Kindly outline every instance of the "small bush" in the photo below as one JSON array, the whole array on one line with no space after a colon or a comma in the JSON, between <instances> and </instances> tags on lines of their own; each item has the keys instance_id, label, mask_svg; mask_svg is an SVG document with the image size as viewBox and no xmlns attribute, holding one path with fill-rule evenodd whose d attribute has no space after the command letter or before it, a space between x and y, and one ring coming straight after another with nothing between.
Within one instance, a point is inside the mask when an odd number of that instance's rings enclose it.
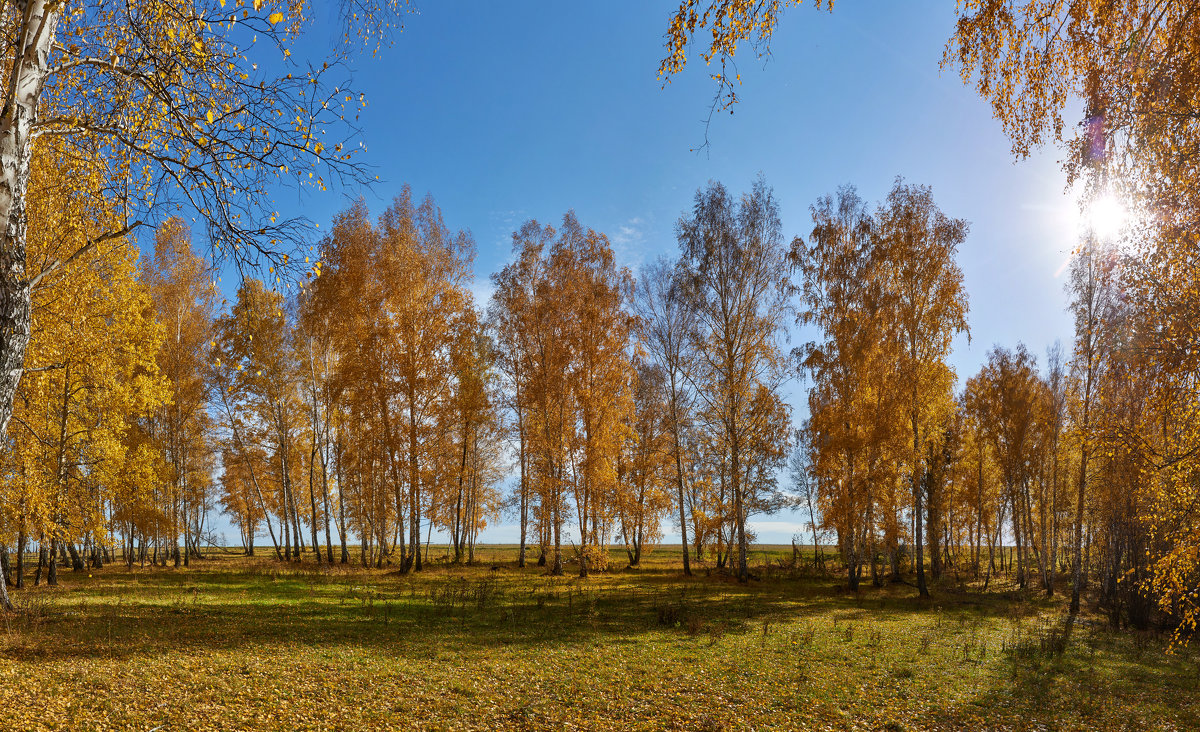
<instances>
[{"instance_id":1,"label":"small bush","mask_svg":"<svg viewBox=\"0 0 1200 732\"><path fill-rule=\"evenodd\" d=\"M671 627L677 627L684 621L686 614L684 608L679 604L669 603L671 604L660 604L656 606L657 621L659 625Z\"/></svg>"},{"instance_id":2,"label":"small bush","mask_svg":"<svg viewBox=\"0 0 1200 732\"><path fill-rule=\"evenodd\" d=\"M587 563L588 571L603 572L608 568L608 554L604 547L593 545L588 545L583 548L582 552L583 556Z\"/></svg>"}]
</instances>

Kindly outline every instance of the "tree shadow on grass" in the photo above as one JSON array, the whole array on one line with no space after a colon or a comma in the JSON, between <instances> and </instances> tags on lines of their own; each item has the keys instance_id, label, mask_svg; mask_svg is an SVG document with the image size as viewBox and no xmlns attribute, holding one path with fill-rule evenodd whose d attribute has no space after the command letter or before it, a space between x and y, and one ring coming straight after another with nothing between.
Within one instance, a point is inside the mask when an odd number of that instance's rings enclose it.
<instances>
[{"instance_id":1,"label":"tree shadow on grass","mask_svg":"<svg viewBox=\"0 0 1200 732\"><path fill-rule=\"evenodd\" d=\"M0 658L19 660L120 659L146 653L232 650L257 646L353 647L422 655L449 648L468 652L509 647L574 647L596 643L637 643L649 634L678 634L681 638L705 633L746 634L799 618L859 621L936 614L940 621L972 623L991 617L1019 617L1039 608L1021 595L941 593L931 601L919 599L912 588L895 584L848 594L835 579L780 574L744 585L719 574L686 578L670 567L611 572L590 578L549 577L535 567L438 565L414 574L277 563L265 560L202 562L184 571L105 569L91 578L64 573L62 589L24 590L17 598L43 598L33 609L10 620L9 643L0 642Z\"/></svg>"},{"instance_id":2,"label":"tree shadow on grass","mask_svg":"<svg viewBox=\"0 0 1200 732\"><path fill-rule=\"evenodd\" d=\"M41 596L46 601L10 619L10 635L18 641L0 645L0 656L15 660L97 658L116 659L163 651L232 650L249 646L349 646L423 653L441 647L468 651L503 647L634 641L645 633L674 631L691 616L721 622L734 633L766 618L784 618L804 609L782 593L719 585L655 583L595 585L573 579L447 575L397 579L380 577L263 578L252 574L140 576L137 580L109 577L102 583L23 593L26 598Z\"/></svg>"},{"instance_id":3,"label":"tree shadow on grass","mask_svg":"<svg viewBox=\"0 0 1200 732\"><path fill-rule=\"evenodd\" d=\"M931 717L931 727L963 728L986 711L990 723L996 723L998 714L1018 728L1046 728L1108 729L1129 728L1128 710L1137 708L1142 719L1158 719L1165 729L1200 729L1200 658L1190 651L1175 655L1167 653L1165 638L1159 634L1119 632L1093 622L1074 623L1067 617L1044 617L1031 622L1012 622L997 658L989 665L976 693L969 698L943 708Z\"/></svg>"}]
</instances>

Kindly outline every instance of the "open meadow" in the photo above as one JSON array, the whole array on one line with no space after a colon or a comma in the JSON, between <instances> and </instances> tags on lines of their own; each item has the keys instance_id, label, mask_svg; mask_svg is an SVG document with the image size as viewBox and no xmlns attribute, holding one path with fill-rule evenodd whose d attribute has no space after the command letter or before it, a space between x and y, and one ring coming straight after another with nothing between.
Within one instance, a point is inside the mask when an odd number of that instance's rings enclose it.
<instances>
[{"instance_id":1,"label":"open meadow","mask_svg":"<svg viewBox=\"0 0 1200 732\"><path fill-rule=\"evenodd\" d=\"M680 574L675 553L660 547L636 569L615 568L586 578L548 576L537 566L517 569L512 546L480 549L481 563L465 567L435 560L420 574L346 566L290 564L211 551L188 569L123 567L60 573L60 587L29 587L13 594L21 612L6 616L0 640L0 699L5 729L268 730L315 729L1194 729L1200 726L1200 656L1194 646L1167 654L1163 635L1110 630L1104 617L1086 612L1068 629L1064 602L994 582L988 593L947 578L926 602L906 583L846 593L844 578L792 569L790 547L757 548L753 553L753 580L743 585L702 563L692 579Z\"/></svg>"},{"instance_id":2,"label":"open meadow","mask_svg":"<svg viewBox=\"0 0 1200 732\"><path fill-rule=\"evenodd\" d=\"M0 731L451 730L1200 730L1200 0L877 2L774 0L483 3L393 0L16 0L0 10L0 598Z\"/></svg>"}]
</instances>

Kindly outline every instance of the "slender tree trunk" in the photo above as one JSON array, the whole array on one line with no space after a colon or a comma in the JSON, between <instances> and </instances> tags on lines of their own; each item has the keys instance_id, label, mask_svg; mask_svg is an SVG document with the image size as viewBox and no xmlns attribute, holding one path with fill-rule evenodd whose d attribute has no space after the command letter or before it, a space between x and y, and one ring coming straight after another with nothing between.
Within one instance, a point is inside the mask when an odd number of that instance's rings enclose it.
<instances>
[{"instance_id":1,"label":"slender tree trunk","mask_svg":"<svg viewBox=\"0 0 1200 732\"><path fill-rule=\"evenodd\" d=\"M538 535L538 558L534 566L542 567L546 567L549 563L551 540L551 534L549 514L543 498L539 497L538 508L539 506L539 516L537 529Z\"/></svg>"},{"instance_id":2,"label":"slender tree trunk","mask_svg":"<svg viewBox=\"0 0 1200 732\"><path fill-rule=\"evenodd\" d=\"M314 431L312 448L309 461L309 487L311 516L310 527L310 537L316 560L318 564L323 560L318 538L318 515L315 491L315 468L317 448L317 435Z\"/></svg>"},{"instance_id":3,"label":"slender tree trunk","mask_svg":"<svg viewBox=\"0 0 1200 732\"><path fill-rule=\"evenodd\" d=\"M280 499L282 511L280 515L280 520L283 542L283 554L281 558L285 561L290 561L292 554L291 550L290 531L290 518L288 512L288 503L286 497L286 490L283 479L281 481L281 494Z\"/></svg>"},{"instance_id":4,"label":"slender tree trunk","mask_svg":"<svg viewBox=\"0 0 1200 732\"><path fill-rule=\"evenodd\" d=\"M919 416L915 408L911 416L913 443L913 464L911 468L912 487L914 499L914 541L916 574L919 593L921 597L930 597L926 581L924 566L922 494L919 477L920 471L917 467L920 463L919 422ZM913 399L915 405L917 397L914 392Z\"/></svg>"},{"instance_id":5,"label":"slender tree trunk","mask_svg":"<svg viewBox=\"0 0 1200 732\"><path fill-rule=\"evenodd\" d=\"M51 586L57 586L57 559L56 554L60 548L57 537L52 537L48 553L48 564L47 583Z\"/></svg>"},{"instance_id":6,"label":"slender tree trunk","mask_svg":"<svg viewBox=\"0 0 1200 732\"><path fill-rule=\"evenodd\" d=\"M9 565L7 547L4 547L0 553L0 571L4 575L0 583L0 610L7 611L11 611L14 609L9 597L8 590L8 585L10 577Z\"/></svg>"},{"instance_id":7,"label":"slender tree trunk","mask_svg":"<svg viewBox=\"0 0 1200 732\"><path fill-rule=\"evenodd\" d=\"M1048 558L1046 528L1045 501L1039 501L1038 544L1034 548L1043 587L1049 597L1053 595L1052 568L1048 568L1047 563ZM1026 499L1027 525L1032 529L1033 517L1027 490Z\"/></svg>"},{"instance_id":8,"label":"slender tree trunk","mask_svg":"<svg viewBox=\"0 0 1200 732\"><path fill-rule=\"evenodd\" d=\"M1085 435L1085 443L1081 451L1079 473L1077 484L1077 501L1074 532L1074 538L1072 580L1072 593L1069 611L1071 615L1078 614L1080 607L1080 598L1082 582L1082 564L1083 522L1087 469L1089 453ZM1085 423L1084 429L1086 434L1087 427Z\"/></svg>"},{"instance_id":9,"label":"slender tree trunk","mask_svg":"<svg viewBox=\"0 0 1200 732\"><path fill-rule=\"evenodd\" d=\"M930 565L930 573L935 581L941 577L943 570L941 558L941 547L940 543L941 523L940 507L938 491L938 477L927 471L926 492L925 499L927 503L926 510L926 538L929 545Z\"/></svg>"},{"instance_id":10,"label":"slender tree trunk","mask_svg":"<svg viewBox=\"0 0 1200 732\"><path fill-rule=\"evenodd\" d=\"M562 522L560 514L560 510L561 496L555 496L552 514L554 551L552 574L558 576L563 574L563 564L561 548L561 526Z\"/></svg>"},{"instance_id":11,"label":"slender tree trunk","mask_svg":"<svg viewBox=\"0 0 1200 732\"><path fill-rule=\"evenodd\" d=\"M24 517L22 517L20 530L18 536L16 564L16 570L15 587L19 589L23 587L24 565L25 563L24 558L28 538L26 534ZM22 500L22 507L24 502Z\"/></svg>"},{"instance_id":12,"label":"slender tree trunk","mask_svg":"<svg viewBox=\"0 0 1200 732\"><path fill-rule=\"evenodd\" d=\"M420 545L421 487L418 452L417 417L416 413L415 394L410 389L409 396L409 477L410 499L410 538L413 549L414 559L413 570L418 571L422 570L420 551Z\"/></svg>"},{"instance_id":13,"label":"slender tree trunk","mask_svg":"<svg viewBox=\"0 0 1200 732\"><path fill-rule=\"evenodd\" d=\"M1024 588L1026 584L1024 548L1023 540L1023 522L1021 519L1022 514L1019 497L1014 492L1011 499L1013 514L1014 538L1015 542L1017 581L1019 587Z\"/></svg>"},{"instance_id":14,"label":"slender tree trunk","mask_svg":"<svg viewBox=\"0 0 1200 732\"><path fill-rule=\"evenodd\" d=\"M526 469L526 443L523 411L519 405L516 409L518 426L519 476L520 527L519 534L518 567L522 568L526 566L526 554L528 515L529 502ZM518 406L520 402L520 396L518 392L517 399Z\"/></svg>"},{"instance_id":15,"label":"slender tree trunk","mask_svg":"<svg viewBox=\"0 0 1200 732\"><path fill-rule=\"evenodd\" d=\"M278 559L283 560L285 556L281 549L271 522L269 511L250 457L241 438L240 432L234 419L223 390L218 389L222 396L222 401L226 411L230 418L232 425L232 430L235 442L245 457L249 474L266 524ZM282 528L286 535L286 525Z\"/></svg>"},{"instance_id":16,"label":"slender tree trunk","mask_svg":"<svg viewBox=\"0 0 1200 732\"><path fill-rule=\"evenodd\" d=\"M745 504L743 498L743 489L740 473L741 469L740 436L737 431L735 420L731 420L729 427L730 450L731 487L734 500L735 524L738 545L737 566L737 574L739 582L747 582L749 578L748 564L747 560L748 548L745 530Z\"/></svg>"},{"instance_id":17,"label":"slender tree trunk","mask_svg":"<svg viewBox=\"0 0 1200 732\"><path fill-rule=\"evenodd\" d=\"M1058 453L1059 441L1057 432L1053 441L1053 453L1051 486L1050 529L1049 564L1050 582L1049 594L1053 594L1056 577L1058 570L1058 553L1060 534L1059 511L1059 457Z\"/></svg>"},{"instance_id":18,"label":"slender tree trunk","mask_svg":"<svg viewBox=\"0 0 1200 732\"><path fill-rule=\"evenodd\" d=\"M181 561L179 542L179 537L181 521L179 517L180 509L180 489L179 480L180 468L176 462L172 488L173 492L171 519L172 524L171 529L171 539L172 551L171 553L175 567L179 568Z\"/></svg>"},{"instance_id":19,"label":"slender tree trunk","mask_svg":"<svg viewBox=\"0 0 1200 732\"><path fill-rule=\"evenodd\" d=\"M331 535L331 510L329 493L328 474L328 467L326 461L326 454L328 447L327 441L321 455L322 483L322 491L324 518L324 525L327 553L327 563L332 565L334 561L333 552L333 545Z\"/></svg>"},{"instance_id":20,"label":"slender tree trunk","mask_svg":"<svg viewBox=\"0 0 1200 732\"><path fill-rule=\"evenodd\" d=\"M454 524L452 534L455 545L454 563L462 562L463 552L463 544L465 540L464 531L466 523L463 513L463 493L467 467L469 422L464 418L461 438L462 442L455 509ZM523 526L522 528L522 543L523 541Z\"/></svg>"},{"instance_id":21,"label":"slender tree trunk","mask_svg":"<svg viewBox=\"0 0 1200 732\"><path fill-rule=\"evenodd\" d=\"M401 559L400 563L402 571L409 571L412 559L407 554L403 523L403 508L402 483L400 470L396 453L394 436L387 396L379 392L376 397L379 404L379 411L384 428L385 447L388 460L388 468L392 474L393 486L396 508L397 534L399 538L401 551ZM410 493L415 489L411 484L409 489ZM410 484L412 478L410 465ZM385 546L381 540L381 548ZM411 518L416 519L415 515Z\"/></svg>"},{"instance_id":22,"label":"slender tree trunk","mask_svg":"<svg viewBox=\"0 0 1200 732\"><path fill-rule=\"evenodd\" d=\"M293 557L298 560L301 556L301 552L305 549L304 545L294 487L291 478L290 472L291 460L287 459L287 471L284 476L285 496L292 521L293 551ZM287 437L287 443L290 444L290 433ZM289 450L284 447L285 457Z\"/></svg>"},{"instance_id":23,"label":"slender tree trunk","mask_svg":"<svg viewBox=\"0 0 1200 732\"><path fill-rule=\"evenodd\" d=\"M977 516L976 539L976 549L974 563L974 572L977 578L980 573L980 565L982 549L983 535L983 515L984 511L983 498L983 452L981 446L978 452L977 483Z\"/></svg>"},{"instance_id":24,"label":"slender tree trunk","mask_svg":"<svg viewBox=\"0 0 1200 732\"><path fill-rule=\"evenodd\" d=\"M339 436L336 442L335 455L337 477L339 512L339 528L341 552L340 563L346 565L349 561L347 542L347 528L344 497L345 493L345 486L343 479L341 441L339 429Z\"/></svg>"},{"instance_id":25,"label":"slender tree trunk","mask_svg":"<svg viewBox=\"0 0 1200 732\"><path fill-rule=\"evenodd\" d=\"M685 502L685 490L681 440L678 407L677 384L674 369L670 373L671 399L671 414L673 438L673 446L675 462L678 509L681 535L681 550L683 565L683 572L685 576L691 576Z\"/></svg>"}]
</instances>

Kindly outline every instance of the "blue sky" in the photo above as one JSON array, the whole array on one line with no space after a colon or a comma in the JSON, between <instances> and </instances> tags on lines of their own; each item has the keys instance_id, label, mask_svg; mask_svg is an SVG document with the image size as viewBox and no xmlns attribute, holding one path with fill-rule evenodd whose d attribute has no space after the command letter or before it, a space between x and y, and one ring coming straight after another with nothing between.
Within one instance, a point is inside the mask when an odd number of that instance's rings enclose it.
<instances>
[{"instance_id":1,"label":"blue sky","mask_svg":"<svg viewBox=\"0 0 1200 732\"><path fill-rule=\"evenodd\" d=\"M360 121L367 150L364 159L381 178L372 190L281 195L278 206L283 214L304 214L325 228L333 214L360 194L377 214L405 182L434 196L451 228L470 229L478 246L475 290L483 298L490 292L488 276L509 260L512 231L528 217L555 223L571 208L585 225L607 233L620 261L634 268L660 254L675 256L674 223L708 179L720 180L733 191L746 190L760 171L776 190L786 237L810 232L809 206L820 196L850 182L871 202L883 198L896 175L931 187L944 212L971 221L971 233L959 256L970 298L971 342L959 338L951 361L962 379L978 370L992 344L1025 343L1043 362L1045 349L1058 338L1069 345L1071 332L1060 270L1075 240L1074 207L1053 148L1017 162L988 105L950 69L939 71L939 61L955 20L952 3L839 3L832 14L804 6L787 11L777 30L769 61L739 56L741 102L732 113L714 116L706 152L696 153L714 89L699 58L665 89L655 77L672 2L510 3L426 2L405 19L405 30L376 56L355 59L355 82L370 102ZM760 540L788 541L798 516L760 517ZM298 51L318 63L336 39L318 24ZM511 541L513 527L499 526L485 533L483 541ZM799 416L805 384L795 383L789 388Z\"/></svg>"}]
</instances>

